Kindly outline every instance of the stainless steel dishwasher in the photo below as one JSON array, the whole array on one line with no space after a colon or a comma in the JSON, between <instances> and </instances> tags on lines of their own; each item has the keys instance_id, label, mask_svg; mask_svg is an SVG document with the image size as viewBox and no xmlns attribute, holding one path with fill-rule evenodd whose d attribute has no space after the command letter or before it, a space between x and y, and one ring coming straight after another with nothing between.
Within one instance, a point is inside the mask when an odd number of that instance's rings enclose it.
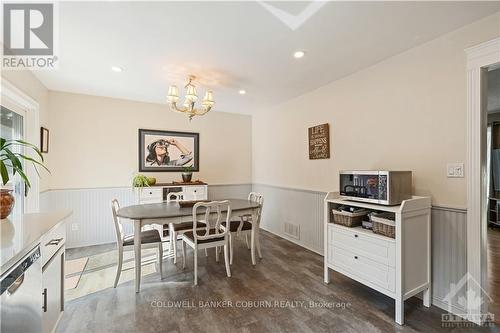
<instances>
[{"instance_id":1,"label":"stainless steel dishwasher","mask_svg":"<svg viewBox=\"0 0 500 333\"><path fill-rule=\"evenodd\" d=\"M40 247L38 246L16 263L13 267L0 277L1 287L1 302L0 331L3 333L32 333L30 332L39 333L42 329L42 308L43 304L41 292L42 292L42 267L40 255Z\"/></svg>"}]
</instances>

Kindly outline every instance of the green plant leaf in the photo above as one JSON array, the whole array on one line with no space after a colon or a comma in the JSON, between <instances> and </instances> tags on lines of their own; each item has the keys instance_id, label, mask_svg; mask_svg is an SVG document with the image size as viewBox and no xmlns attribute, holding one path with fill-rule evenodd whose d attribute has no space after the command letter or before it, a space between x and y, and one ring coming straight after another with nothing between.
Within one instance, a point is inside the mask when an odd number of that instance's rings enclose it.
<instances>
[{"instance_id":1,"label":"green plant leaf","mask_svg":"<svg viewBox=\"0 0 500 333\"><path fill-rule=\"evenodd\" d=\"M2 179L3 185L6 185L9 180L9 177L7 169L3 161L0 161L0 171Z\"/></svg>"},{"instance_id":2,"label":"green plant leaf","mask_svg":"<svg viewBox=\"0 0 500 333\"><path fill-rule=\"evenodd\" d=\"M24 154L17 153L15 154L21 157L26 160L31 161L33 163L38 165L42 167L47 171L50 173L49 169L46 167L40 162L28 156L22 155ZM36 165L35 168L36 170Z\"/></svg>"}]
</instances>

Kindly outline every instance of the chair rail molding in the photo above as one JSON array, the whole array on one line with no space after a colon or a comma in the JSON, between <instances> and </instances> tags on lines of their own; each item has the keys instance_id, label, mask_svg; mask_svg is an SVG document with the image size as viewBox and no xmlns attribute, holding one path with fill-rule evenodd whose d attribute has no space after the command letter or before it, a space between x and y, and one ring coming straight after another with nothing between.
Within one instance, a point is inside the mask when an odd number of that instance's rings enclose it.
<instances>
[{"instance_id":1,"label":"chair rail molding","mask_svg":"<svg viewBox=\"0 0 500 333\"><path fill-rule=\"evenodd\" d=\"M466 64L467 76L467 165L468 169L467 188L467 295L483 295L483 291L487 289L486 231L487 233L486 214L487 209L486 164L486 120L483 94L486 83L484 80L487 67L500 62L500 37L475 46L465 50L467 60ZM487 301L482 305L468 297L467 302L467 319L478 324L482 323L481 313L487 313Z\"/></svg>"}]
</instances>

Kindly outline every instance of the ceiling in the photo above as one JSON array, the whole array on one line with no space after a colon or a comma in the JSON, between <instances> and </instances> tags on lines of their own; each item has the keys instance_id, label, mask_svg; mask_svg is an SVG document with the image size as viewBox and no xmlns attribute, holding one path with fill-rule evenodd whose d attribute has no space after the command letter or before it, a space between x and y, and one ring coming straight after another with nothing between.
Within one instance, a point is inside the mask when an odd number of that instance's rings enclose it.
<instances>
[{"instance_id":1,"label":"ceiling","mask_svg":"<svg viewBox=\"0 0 500 333\"><path fill-rule=\"evenodd\" d=\"M282 102L352 73L500 10L500 2L329 2L325 3L293 2L109 2L59 2L59 69L51 71L36 71L36 75L49 89L159 103L165 103L168 86L172 84L183 86L188 74L198 75L198 94L202 95L207 88L213 90L216 100L215 110L251 114L253 110ZM292 55L295 50L305 50L307 56L296 60ZM112 66L123 67L121 74L111 71ZM247 90L247 95L238 95L240 89Z\"/></svg>"}]
</instances>

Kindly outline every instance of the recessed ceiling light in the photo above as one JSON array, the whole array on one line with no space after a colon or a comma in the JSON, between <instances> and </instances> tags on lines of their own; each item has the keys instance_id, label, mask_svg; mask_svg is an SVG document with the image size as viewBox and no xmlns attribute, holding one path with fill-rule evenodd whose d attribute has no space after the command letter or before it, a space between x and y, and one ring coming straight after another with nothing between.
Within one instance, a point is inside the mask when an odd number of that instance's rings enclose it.
<instances>
[{"instance_id":1,"label":"recessed ceiling light","mask_svg":"<svg viewBox=\"0 0 500 333\"><path fill-rule=\"evenodd\" d=\"M120 67L116 66L112 66L111 69L112 71L117 72L121 72L124 70Z\"/></svg>"},{"instance_id":2,"label":"recessed ceiling light","mask_svg":"<svg viewBox=\"0 0 500 333\"><path fill-rule=\"evenodd\" d=\"M305 53L304 51L296 51L293 55L294 57L298 59L304 57Z\"/></svg>"},{"instance_id":3,"label":"recessed ceiling light","mask_svg":"<svg viewBox=\"0 0 500 333\"><path fill-rule=\"evenodd\" d=\"M240 90L239 89L239 94L242 95L246 94L246 90L242 90L244 89Z\"/></svg>"}]
</instances>

